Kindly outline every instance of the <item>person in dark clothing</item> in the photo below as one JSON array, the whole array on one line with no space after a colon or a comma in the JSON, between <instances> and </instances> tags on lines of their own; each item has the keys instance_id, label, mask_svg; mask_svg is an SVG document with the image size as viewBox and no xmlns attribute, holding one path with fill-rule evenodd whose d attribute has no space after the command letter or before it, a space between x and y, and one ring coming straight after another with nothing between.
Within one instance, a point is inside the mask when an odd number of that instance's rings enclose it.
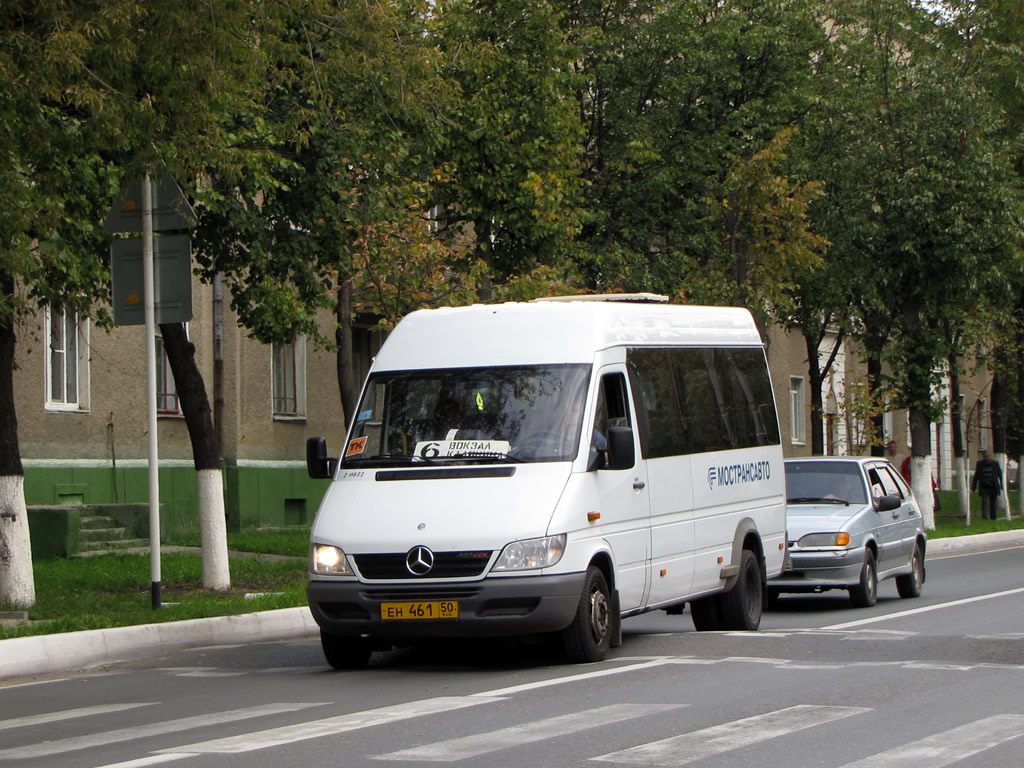
<instances>
[{"instance_id":1,"label":"person in dark clothing","mask_svg":"<svg viewBox=\"0 0 1024 768\"><path fill-rule=\"evenodd\" d=\"M1002 471L998 463L991 458L988 451L984 451L982 459L977 462L971 486L971 491L976 491L980 494L983 519L996 520L996 498L1002 492L1003 484Z\"/></svg>"}]
</instances>

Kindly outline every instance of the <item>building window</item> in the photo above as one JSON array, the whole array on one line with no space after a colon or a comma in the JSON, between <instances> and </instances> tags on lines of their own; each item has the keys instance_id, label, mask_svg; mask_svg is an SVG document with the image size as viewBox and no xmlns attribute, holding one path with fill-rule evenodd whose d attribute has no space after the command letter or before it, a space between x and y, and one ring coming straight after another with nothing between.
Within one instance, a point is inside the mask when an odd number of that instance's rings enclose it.
<instances>
[{"instance_id":1,"label":"building window","mask_svg":"<svg viewBox=\"0 0 1024 768\"><path fill-rule=\"evenodd\" d=\"M272 345L273 385L273 413L275 417L290 418L301 418L305 416L305 338L301 337L292 343Z\"/></svg>"},{"instance_id":2,"label":"building window","mask_svg":"<svg viewBox=\"0 0 1024 768\"><path fill-rule=\"evenodd\" d=\"M790 408L790 435L792 443L802 445L806 443L806 399L805 380L801 377L791 377L789 390Z\"/></svg>"},{"instance_id":3,"label":"building window","mask_svg":"<svg viewBox=\"0 0 1024 768\"><path fill-rule=\"evenodd\" d=\"M48 352L45 363L46 408L53 410L87 410L89 404L88 367L88 340L89 328L87 320L80 320L76 312L60 307L49 307L45 312L45 331L48 342Z\"/></svg>"},{"instance_id":4,"label":"building window","mask_svg":"<svg viewBox=\"0 0 1024 768\"><path fill-rule=\"evenodd\" d=\"M181 415L180 402L166 350L162 338L159 334L156 338L156 364L157 368L156 385L157 413L167 415Z\"/></svg>"}]
</instances>

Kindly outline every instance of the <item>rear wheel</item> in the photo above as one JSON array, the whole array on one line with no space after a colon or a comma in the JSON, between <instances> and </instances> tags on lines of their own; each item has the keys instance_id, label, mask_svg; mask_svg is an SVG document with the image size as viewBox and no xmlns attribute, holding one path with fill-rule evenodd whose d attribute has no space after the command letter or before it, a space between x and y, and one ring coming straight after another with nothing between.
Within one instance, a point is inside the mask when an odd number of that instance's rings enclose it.
<instances>
[{"instance_id":1,"label":"rear wheel","mask_svg":"<svg viewBox=\"0 0 1024 768\"><path fill-rule=\"evenodd\" d=\"M326 661L333 669L352 669L365 667L372 653L371 643L365 638L330 635L321 630L321 644Z\"/></svg>"},{"instance_id":2,"label":"rear wheel","mask_svg":"<svg viewBox=\"0 0 1024 768\"><path fill-rule=\"evenodd\" d=\"M610 594L606 579L600 569L591 565L587 571L583 590L575 617L572 622L563 632L563 642L566 653L574 662L594 662L603 660L610 648L614 625L614 619Z\"/></svg>"},{"instance_id":3,"label":"rear wheel","mask_svg":"<svg viewBox=\"0 0 1024 768\"><path fill-rule=\"evenodd\" d=\"M722 617L723 629L735 631L753 631L759 628L764 602L763 580L761 576L762 570L757 557L753 551L746 549L742 553L738 578L732 589L720 596L720 609Z\"/></svg>"},{"instance_id":4,"label":"rear wheel","mask_svg":"<svg viewBox=\"0 0 1024 768\"><path fill-rule=\"evenodd\" d=\"M922 585L924 581L924 554L920 545L916 543L911 562L911 573L896 577L897 591L901 598L915 598L920 596Z\"/></svg>"},{"instance_id":5,"label":"rear wheel","mask_svg":"<svg viewBox=\"0 0 1024 768\"><path fill-rule=\"evenodd\" d=\"M871 607L877 603L877 573L873 551L866 549L859 584L849 590L850 597L855 607Z\"/></svg>"},{"instance_id":6,"label":"rear wheel","mask_svg":"<svg viewBox=\"0 0 1024 768\"><path fill-rule=\"evenodd\" d=\"M707 631L717 631L723 629L723 624L720 605L720 595L714 595L690 601L691 616L695 629L700 632Z\"/></svg>"}]
</instances>

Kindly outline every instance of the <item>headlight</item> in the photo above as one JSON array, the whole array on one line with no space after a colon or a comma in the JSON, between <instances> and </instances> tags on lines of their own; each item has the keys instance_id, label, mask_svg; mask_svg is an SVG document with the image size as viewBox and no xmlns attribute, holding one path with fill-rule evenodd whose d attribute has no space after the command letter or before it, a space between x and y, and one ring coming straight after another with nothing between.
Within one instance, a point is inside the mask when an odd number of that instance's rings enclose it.
<instances>
[{"instance_id":1,"label":"headlight","mask_svg":"<svg viewBox=\"0 0 1024 768\"><path fill-rule=\"evenodd\" d=\"M318 575L342 575L349 576L354 575L348 564L346 555L340 548L328 545L318 545L314 544L311 548L311 572Z\"/></svg>"},{"instance_id":2,"label":"headlight","mask_svg":"<svg viewBox=\"0 0 1024 768\"><path fill-rule=\"evenodd\" d=\"M492 570L497 571L508 571L534 569L550 567L558 563L564 552L566 537L565 533L560 535L513 542L505 547Z\"/></svg>"},{"instance_id":3,"label":"headlight","mask_svg":"<svg viewBox=\"0 0 1024 768\"><path fill-rule=\"evenodd\" d=\"M800 538L797 543L799 547L833 547L837 546L842 547L848 546L850 542L850 534L843 532L838 533L818 533L808 534Z\"/></svg>"}]
</instances>

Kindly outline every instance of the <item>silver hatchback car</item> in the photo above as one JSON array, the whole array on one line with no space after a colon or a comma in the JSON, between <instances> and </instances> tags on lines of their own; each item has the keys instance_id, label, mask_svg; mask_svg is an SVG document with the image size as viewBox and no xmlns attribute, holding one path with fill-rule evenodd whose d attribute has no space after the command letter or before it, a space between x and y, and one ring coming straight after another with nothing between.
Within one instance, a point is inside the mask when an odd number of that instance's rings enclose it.
<instances>
[{"instance_id":1,"label":"silver hatchback car","mask_svg":"<svg viewBox=\"0 0 1024 768\"><path fill-rule=\"evenodd\" d=\"M889 461L875 457L816 457L785 460L790 568L768 582L768 601L774 601L781 592L821 592L833 589L846 589L856 607L870 607L877 601L877 584L882 579L895 578L899 595L904 598L919 597L925 577L924 563L927 540L920 511L909 487Z\"/></svg>"}]
</instances>

